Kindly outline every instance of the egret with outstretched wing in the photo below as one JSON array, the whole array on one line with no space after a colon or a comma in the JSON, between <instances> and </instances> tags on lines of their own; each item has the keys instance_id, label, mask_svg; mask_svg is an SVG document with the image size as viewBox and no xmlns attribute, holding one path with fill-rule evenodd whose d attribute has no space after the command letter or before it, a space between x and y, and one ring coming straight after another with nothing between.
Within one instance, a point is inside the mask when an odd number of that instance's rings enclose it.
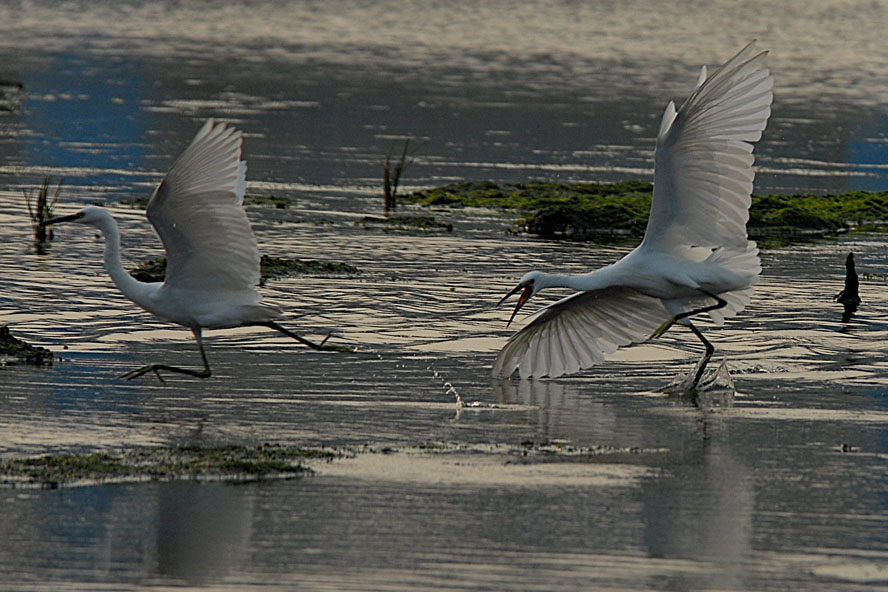
<instances>
[{"instance_id":1,"label":"egret with outstretched wing","mask_svg":"<svg viewBox=\"0 0 888 592\"><path fill-rule=\"evenodd\" d=\"M111 214L102 207L88 206L74 214L47 220L45 225L73 222L91 225L102 231L105 239L104 260L105 268L120 291L148 312L191 329L199 346L204 369L196 370L160 364L151 364L124 374L120 378L132 379L147 373L162 370L204 378L212 375L202 341L202 328L216 329L246 326L264 326L274 329L314 349L342 349L311 342L277 324L275 320L283 313L278 307L263 304L257 288L260 278L260 253L242 202L246 186L246 163L240 160L242 141L241 131L209 119L174 163L148 203L146 214L163 242L167 261L164 282L141 282L132 277L121 264L119 228Z\"/></svg>"},{"instance_id":2,"label":"egret with outstretched wing","mask_svg":"<svg viewBox=\"0 0 888 592\"><path fill-rule=\"evenodd\" d=\"M760 139L770 114L773 80L765 64L767 52L754 53L754 41L709 76L705 66L690 97L677 111L670 101L659 126L655 155L654 189L649 220L642 243L618 262L587 274L573 276L530 271L500 303L520 290L521 294L512 316L538 291L552 287L572 288L578 292L549 305L506 343L493 364L493 375L510 376L516 369L522 377L546 376L555 377L591 367L619 347L662 335L675 321L688 326L705 346L705 354L698 365L691 388L696 387L715 348L691 321L692 316L707 312L716 325L745 308L761 270L756 243L747 239L746 229L754 177L752 143Z\"/></svg>"}]
</instances>

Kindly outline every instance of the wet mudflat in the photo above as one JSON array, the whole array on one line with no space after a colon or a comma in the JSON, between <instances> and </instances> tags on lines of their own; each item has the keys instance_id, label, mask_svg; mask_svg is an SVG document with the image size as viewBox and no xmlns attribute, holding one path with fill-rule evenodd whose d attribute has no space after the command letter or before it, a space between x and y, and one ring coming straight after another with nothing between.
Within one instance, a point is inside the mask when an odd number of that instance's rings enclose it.
<instances>
[{"instance_id":1,"label":"wet mudflat","mask_svg":"<svg viewBox=\"0 0 888 592\"><path fill-rule=\"evenodd\" d=\"M616 260L633 245L546 241L514 232L510 213L409 209L454 225L452 232L404 231L354 223L367 215L379 215L382 161L395 139L410 135L429 139L406 181L429 186L460 179L649 180L651 139L666 99L685 94L695 78L701 51L682 45L669 66L652 59L640 40L605 53L601 39L572 54L550 31L536 47L509 11L489 15L518 46L512 51L480 47L466 19L453 47L428 42L412 53L384 45L361 51L370 37L324 11L286 22L315 22L296 43L272 24L267 42L243 32L267 30L225 9L210 16L245 27L227 48L212 26L184 31L165 14L132 8L129 19L153 28L96 34L94 22L132 22L101 12L86 20L34 10L19 21L48 41L45 48L17 29L0 50L29 93L20 110L1 117L0 322L59 355L52 367L0 366L0 457L164 447L278 444L342 451L334 461L312 461L313 476L245 484L189 482L92 485L54 490L0 489L0 588L21 590L166 588L384 590L577 590L600 589L854 590L885 585L888 575L886 442L888 241L879 235L853 235L766 250L760 287L747 311L721 329L703 326L730 372L734 391L713 391L696 405L660 392L700 354L693 335L677 327L655 342L623 350L598 369L560 380L491 382L489 366L508 334L508 313L492 306L530 268L581 272ZM144 314L118 294L100 267L100 242L87 228L61 228L48 254L35 253L21 195L48 175L66 177L65 207L145 196L205 116L233 118L247 132L248 194L286 196L290 207L247 206L263 254L349 263L361 272L268 280L264 297L288 311L287 326L315 338L333 329L336 342L357 347L353 355L308 351L272 332L259 329L208 332L207 344L214 378L120 381L115 376L149 361L199 363L191 334ZM804 102L831 82L847 82L839 67L815 78L794 67L811 58L819 67L832 62L807 46L796 53L774 41L775 75L785 88L760 146L759 192L884 188L884 110L873 103L883 76L844 85L829 104ZM162 252L140 209L113 207L124 237L124 256L134 264ZM847 251L855 251L864 303L848 324L831 298L841 289ZM751 30L735 43L709 40L704 61L714 64L759 32ZM866 42L845 41L840 57L866 50ZM442 25L455 16L431 10L426 22ZM572 16L556 9L557 24L572 32ZM269 4L269 23L293 16ZM856 65L878 74L879 65L865 59ZM860 16L858 34L878 18ZM571 67L591 81L580 85Z\"/></svg>"},{"instance_id":2,"label":"wet mudflat","mask_svg":"<svg viewBox=\"0 0 888 592\"><path fill-rule=\"evenodd\" d=\"M765 252L761 289L744 317L710 333L732 374L737 396L704 398L702 409L657 391L692 366L698 352L690 335L673 330L658 342L624 350L597 370L562 380L491 382L488 368L504 336L504 313L490 306L510 284L493 260L504 249L529 266L546 264L595 265L616 258L627 248L545 242L477 230L448 236L395 236L343 227L291 229L292 250L309 239L337 241L337 254L365 270L358 278L293 278L268 282L265 295L293 312L310 315L290 322L312 335L334 326L338 341L359 346L355 354L312 353L261 330L214 332L208 341L214 379L122 382L115 375L148 360L197 360L190 334L158 323L114 294L92 263L70 269L58 256L42 260L16 246L26 277L19 276L29 311L11 319L57 348L61 358L51 368L3 367L2 454L12 456L154 447L280 444L345 450L345 458L311 464L317 474L293 480L251 484L181 483L91 486L57 491L11 490L0 492L5 514L0 570L17 587L40 589L65 581L80 585L249 587L262 583L336 589L582 589L591 584L615 588L848 589L885 580L886 334L884 280L862 281L864 305L851 323L840 322L841 307L830 301L842 284L841 254L853 248L859 261L884 261L888 245L876 236L804 244ZM97 246L93 236L69 236L53 246L70 257ZM42 296L55 272L68 279L56 298ZM398 260L399 279L393 281L378 258ZM374 256L360 256L367 244L377 244ZM363 240L342 240L358 232Z\"/></svg>"}]
</instances>

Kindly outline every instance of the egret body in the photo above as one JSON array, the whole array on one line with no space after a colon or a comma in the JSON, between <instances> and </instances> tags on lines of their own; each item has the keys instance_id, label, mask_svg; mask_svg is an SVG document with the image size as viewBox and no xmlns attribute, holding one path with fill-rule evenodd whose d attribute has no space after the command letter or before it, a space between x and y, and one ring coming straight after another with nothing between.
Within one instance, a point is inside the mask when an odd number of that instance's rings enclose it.
<instances>
[{"instance_id":1,"label":"egret body","mask_svg":"<svg viewBox=\"0 0 888 592\"><path fill-rule=\"evenodd\" d=\"M509 376L517 369L521 377L560 376L593 366L619 347L661 335L676 321L689 327L707 348L697 367L691 389L697 385L715 348L691 321L691 317L706 312L717 325L746 307L761 270L756 244L745 234L753 184L753 143L759 139L770 114L773 80L765 64L767 52L755 54L754 41L709 76L704 65L692 94L677 111L670 101L660 123L655 152L654 188L649 220L642 243L618 262L584 275L566 275L533 271L526 274L515 289L499 302L520 291L520 296L512 316L538 291L557 286L577 291L541 310L534 320L510 338L494 362L493 375Z\"/></svg>"},{"instance_id":2,"label":"egret body","mask_svg":"<svg viewBox=\"0 0 888 592\"><path fill-rule=\"evenodd\" d=\"M164 282L141 282L131 276L121 262L119 229L112 215L102 207L88 206L74 214L48 220L45 225L73 222L94 226L104 234L104 265L112 280L123 294L147 311L161 318L191 329L199 346L204 369L196 370L152 363L125 374L121 378L132 379L149 372L163 370L205 378L212 375L202 341L202 329L218 329L245 326L263 326L275 329L315 349L339 349L310 342L274 322L283 312L277 307L265 304L256 288L260 279L260 253L242 202L246 186L246 163L240 160L242 140L241 131L209 119L174 163L148 203L146 214L162 241L166 252L167 262Z\"/></svg>"}]
</instances>

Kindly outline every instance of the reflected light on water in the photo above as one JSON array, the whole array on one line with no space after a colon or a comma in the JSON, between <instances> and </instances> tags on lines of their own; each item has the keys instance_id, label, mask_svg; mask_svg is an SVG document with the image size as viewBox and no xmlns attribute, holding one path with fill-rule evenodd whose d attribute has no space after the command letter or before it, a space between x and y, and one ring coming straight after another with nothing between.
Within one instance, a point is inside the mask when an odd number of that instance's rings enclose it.
<instances>
[{"instance_id":1,"label":"reflected light on water","mask_svg":"<svg viewBox=\"0 0 888 592\"><path fill-rule=\"evenodd\" d=\"M313 478L238 486L187 483L99 486L47 492L0 490L0 585L26 590L171 587L387 590L448 589L573 590L604 589L849 590L885 582L884 508L888 375L888 303L884 296L888 245L882 236L849 236L764 250L762 279L749 307L723 327L700 323L731 371L737 394L730 404L701 406L661 391L693 366L701 352L691 333L677 326L657 341L623 349L599 367L560 380L490 381L490 362L510 334L507 310L493 307L527 269L585 272L621 258L633 246L544 241L519 233L510 212L406 208L454 224L452 233L403 233L355 225L357 218L381 211L381 163L396 141L425 141L401 190L465 180L528 181L651 180L653 137L666 101L686 97L702 63L717 64L758 36L778 85L771 124L757 147L756 193L886 188L888 176L888 61L884 60L885 7L861 2L706 3L509 2L505 3L281 2L161 2L32 2L0 5L0 77L24 81L21 109L0 113L0 325L59 354L53 367L0 366L0 457L165 446L282 443L366 451L353 460L320 467ZM20 191L33 191L46 175L65 178L60 213L94 202L110 205L122 228L124 259L133 265L163 252L141 209L115 205L120 199L145 198L202 119L212 114L244 128L250 195L286 197L288 208L246 206L263 254L349 263L362 270L355 276L301 277L267 281L262 296L286 311L284 325L310 337L327 334L359 351L348 355L308 351L271 331L248 329L206 332L214 379L123 382L115 377L148 361L199 363L190 332L156 320L119 295L101 265L101 242L90 231L60 229L46 254L36 254ZM841 287L848 250L857 256L862 306L849 324L831 298Z\"/></svg>"}]
</instances>

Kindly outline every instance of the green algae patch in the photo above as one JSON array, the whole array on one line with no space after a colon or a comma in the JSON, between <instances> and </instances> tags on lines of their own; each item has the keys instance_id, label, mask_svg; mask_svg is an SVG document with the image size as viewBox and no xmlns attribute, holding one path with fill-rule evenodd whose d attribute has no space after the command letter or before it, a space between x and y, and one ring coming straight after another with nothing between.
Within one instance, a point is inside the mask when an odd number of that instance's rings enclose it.
<instances>
[{"instance_id":1,"label":"green algae patch","mask_svg":"<svg viewBox=\"0 0 888 592\"><path fill-rule=\"evenodd\" d=\"M55 488L59 487L108 483L181 480L242 482L272 479L292 478L310 473L312 469L305 464L310 461L329 461L342 455L328 450L306 449L270 444L264 444L253 447L242 446L155 448L137 449L121 452L51 455L19 459L8 459L0 462L0 485L7 487Z\"/></svg>"},{"instance_id":2,"label":"green algae patch","mask_svg":"<svg viewBox=\"0 0 888 592\"><path fill-rule=\"evenodd\" d=\"M38 366L45 365L52 365L53 361L53 353L48 349L38 346L31 345L12 335L8 325L3 325L0 329L0 363L6 364L13 363L18 363L29 364Z\"/></svg>"},{"instance_id":3,"label":"green algae patch","mask_svg":"<svg viewBox=\"0 0 888 592\"><path fill-rule=\"evenodd\" d=\"M345 263L281 258L266 255L262 255L260 262L260 282L264 284L267 280L304 275L355 275L361 273L357 267ZM163 282L166 268L166 257L159 257L144 262L128 272L136 279L145 282Z\"/></svg>"},{"instance_id":4,"label":"green algae patch","mask_svg":"<svg viewBox=\"0 0 888 592\"><path fill-rule=\"evenodd\" d=\"M0 112L4 112L13 113L19 111L24 97L24 85L22 82L8 79L0 79Z\"/></svg>"},{"instance_id":5,"label":"green algae patch","mask_svg":"<svg viewBox=\"0 0 888 592\"><path fill-rule=\"evenodd\" d=\"M652 187L650 183L631 181L616 183L575 183L571 184L553 183L500 184L484 180L483 182L463 182L414 192L404 197L407 202L430 206L479 207L512 209L524 211L537 211L545 207L590 205L600 200L617 197L639 196L649 204Z\"/></svg>"},{"instance_id":6,"label":"green algae patch","mask_svg":"<svg viewBox=\"0 0 888 592\"><path fill-rule=\"evenodd\" d=\"M124 464L118 459L108 454L91 454L87 455L69 455L47 456L33 458L6 460L0 466L0 481L5 485L30 485L49 488L53 488L65 483L76 481L99 481L105 479L113 479L118 480L122 477L132 476L138 473L135 468Z\"/></svg>"},{"instance_id":7,"label":"green algae patch","mask_svg":"<svg viewBox=\"0 0 888 592\"><path fill-rule=\"evenodd\" d=\"M142 262L136 267L129 270L130 275L136 279L143 282L163 282L166 268L166 257L159 257Z\"/></svg>"},{"instance_id":8,"label":"green algae patch","mask_svg":"<svg viewBox=\"0 0 888 592\"><path fill-rule=\"evenodd\" d=\"M751 230L760 228L774 230L821 231L825 232L854 229L877 230L888 230L888 192L853 191L839 194L814 195L810 194L789 194L754 196L748 226Z\"/></svg>"},{"instance_id":9,"label":"green algae patch","mask_svg":"<svg viewBox=\"0 0 888 592\"><path fill-rule=\"evenodd\" d=\"M515 210L519 217L518 223L528 232L548 238L568 238L582 240L596 240L615 235L637 237L643 236L649 214L653 186L649 183L629 181L618 183L584 183L568 184L550 183L500 184L489 182L463 182L414 192L404 197L406 201L427 206L482 207ZM846 193L821 195L805 194L778 194L752 197L748 230L752 238L819 236L852 230L888 231L888 192L851 191Z\"/></svg>"},{"instance_id":10,"label":"green algae patch","mask_svg":"<svg viewBox=\"0 0 888 592\"><path fill-rule=\"evenodd\" d=\"M528 232L549 238L590 239L607 236L642 236L646 227L650 199L642 196L628 196L624 198L613 197L597 200L593 203L581 206L565 205L544 208L526 217L524 226Z\"/></svg>"},{"instance_id":11,"label":"green algae patch","mask_svg":"<svg viewBox=\"0 0 888 592\"><path fill-rule=\"evenodd\" d=\"M135 209L146 209L150 198L144 197L139 197L135 198L118 200L116 205L129 207ZM101 204L95 204L98 205L103 205Z\"/></svg>"},{"instance_id":12,"label":"green algae patch","mask_svg":"<svg viewBox=\"0 0 888 592\"><path fill-rule=\"evenodd\" d=\"M246 195L244 201L246 204L259 206L272 207L279 209L288 209L293 202L287 198L273 195L261 196L254 196Z\"/></svg>"},{"instance_id":13,"label":"green algae patch","mask_svg":"<svg viewBox=\"0 0 888 592\"><path fill-rule=\"evenodd\" d=\"M384 228L385 230L410 231L412 230L424 232L452 232L453 228L452 224L438 221L432 216L388 216L384 217L372 216L366 216L356 221L355 225L367 227L375 226Z\"/></svg>"},{"instance_id":14,"label":"green algae patch","mask_svg":"<svg viewBox=\"0 0 888 592\"><path fill-rule=\"evenodd\" d=\"M262 281L300 275L355 275L361 273L357 267L342 262L327 262L312 260L288 259L275 257L264 254L261 258L260 266Z\"/></svg>"},{"instance_id":15,"label":"green algae patch","mask_svg":"<svg viewBox=\"0 0 888 592\"><path fill-rule=\"evenodd\" d=\"M479 207L517 210L519 222L528 232L549 238L589 239L602 236L623 235L642 235L650 208L652 188L650 183L627 181L619 183L586 183L570 184L550 183L498 184L490 182L466 182L415 192L405 197L408 201L428 206Z\"/></svg>"}]
</instances>

